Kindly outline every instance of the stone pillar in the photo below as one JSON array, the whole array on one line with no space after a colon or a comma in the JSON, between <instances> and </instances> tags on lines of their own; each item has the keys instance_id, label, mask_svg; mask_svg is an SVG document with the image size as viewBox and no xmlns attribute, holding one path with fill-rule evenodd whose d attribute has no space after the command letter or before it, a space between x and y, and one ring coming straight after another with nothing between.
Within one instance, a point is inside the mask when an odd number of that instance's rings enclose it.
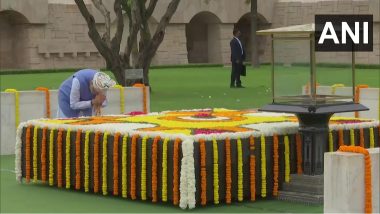
<instances>
[{"instance_id":1,"label":"stone pillar","mask_svg":"<svg viewBox=\"0 0 380 214\"><path fill-rule=\"evenodd\" d=\"M219 43L220 41L220 47L222 62L224 64L230 64L230 57L231 53L230 48L230 40L231 40L233 36L233 32L234 24L232 23L229 23L225 24L220 24L220 38Z\"/></svg>"},{"instance_id":2,"label":"stone pillar","mask_svg":"<svg viewBox=\"0 0 380 214\"><path fill-rule=\"evenodd\" d=\"M355 153L335 152L329 152L324 154L324 213L363 213L365 208L365 184L364 171L365 167L364 160L364 155ZM379 199L380 191L379 183L380 155L380 151L379 147L374 149L368 149L371 159L372 169L371 167L372 175L372 213L380 213L379 205L380 197Z\"/></svg>"},{"instance_id":3,"label":"stone pillar","mask_svg":"<svg viewBox=\"0 0 380 214\"><path fill-rule=\"evenodd\" d=\"M4 18L0 17L0 30L1 28L0 35L0 68L4 68L7 69L12 68L12 51L12 27L9 21Z\"/></svg>"},{"instance_id":4,"label":"stone pillar","mask_svg":"<svg viewBox=\"0 0 380 214\"><path fill-rule=\"evenodd\" d=\"M187 64L188 62L186 44L186 37L185 24L170 24L166 27L166 31L164 39L160 45L153 60L153 65L158 65L179 64Z\"/></svg>"},{"instance_id":5,"label":"stone pillar","mask_svg":"<svg viewBox=\"0 0 380 214\"><path fill-rule=\"evenodd\" d=\"M220 24L208 24L208 29L207 27L208 32L207 37L208 35L208 59L208 63L222 63L223 61L221 55L221 50L220 52L221 47L220 42Z\"/></svg>"}]
</instances>

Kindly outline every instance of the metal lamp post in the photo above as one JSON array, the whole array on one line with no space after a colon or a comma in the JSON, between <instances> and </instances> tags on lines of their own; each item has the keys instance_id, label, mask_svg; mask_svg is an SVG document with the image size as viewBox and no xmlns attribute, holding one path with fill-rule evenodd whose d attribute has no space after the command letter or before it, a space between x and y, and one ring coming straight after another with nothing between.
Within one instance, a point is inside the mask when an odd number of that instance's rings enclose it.
<instances>
[{"instance_id":1,"label":"metal lamp post","mask_svg":"<svg viewBox=\"0 0 380 214\"><path fill-rule=\"evenodd\" d=\"M271 38L271 70L272 82L271 86L272 92L272 103L265 106L258 110L262 111L292 113L296 115L299 121L299 131L301 134L303 142L303 169L305 175L319 175L323 174L323 155L327 148L327 144L329 128L329 120L334 113L361 111L368 110L368 108L358 103L354 103L354 96L349 96L323 95L317 93L317 83L316 79L317 75L316 64L315 41L314 36L314 24L301 25L257 31L257 35L269 35ZM274 43L281 40L286 41L293 41L296 43L299 41L308 41L310 51L309 55L310 65L309 82L310 94L306 95L301 94L290 96L277 96L275 88L276 81L275 64L276 66L275 54L278 49ZM353 95L355 92L355 53L352 52L351 64L352 90Z\"/></svg>"}]
</instances>

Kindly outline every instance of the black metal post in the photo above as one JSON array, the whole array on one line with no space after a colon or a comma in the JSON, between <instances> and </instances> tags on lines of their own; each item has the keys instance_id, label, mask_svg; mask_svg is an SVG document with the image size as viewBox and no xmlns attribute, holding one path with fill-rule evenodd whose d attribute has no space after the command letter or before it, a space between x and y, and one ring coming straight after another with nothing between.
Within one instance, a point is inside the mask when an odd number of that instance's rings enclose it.
<instances>
[{"instance_id":1,"label":"black metal post","mask_svg":"<svg viewBox=\"0 0 380 214\"><path fill-rule=\"evenodd\" d=\"M328 124L331 117L333 113L320 114L310 113L306 113L302 114L296 114L299 120L299 130L301 134L303 141L303 168L304 174L309 175L323 175L323 157L327 147L328 136L329 128Z\"/></svg>"},{"instance_id":2,"label":"black metal post","mask_svg":"<svg viewBox=\"0 0 380 214\"><path fill-rule=\"evenodd\" d=\"M303 144L303 162L304 167L303 170L306 175L323 175L323 164L324 154L327 150L328 146L327 147L329 128L329 120L334 113L344 112L361 111L368 110L368 108L360 104L351 102L341 104L323 105L316 106L312 105L292 105L272 103L261 108L260 111L279 112L293 113L297 116L299 123L299 132L301 133Z\"/></svg>"}]
</instances>

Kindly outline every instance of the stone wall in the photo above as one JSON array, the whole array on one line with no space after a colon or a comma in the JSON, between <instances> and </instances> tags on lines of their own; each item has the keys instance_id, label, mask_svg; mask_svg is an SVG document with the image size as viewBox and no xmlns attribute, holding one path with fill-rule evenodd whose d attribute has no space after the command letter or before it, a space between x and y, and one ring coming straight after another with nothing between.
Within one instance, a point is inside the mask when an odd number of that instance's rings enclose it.
<instances>
[{"instance_id":1,"label":"stone wall","mask_svg":"<svg viewBox=\"0 0 380 214\"><path fill-rule=\"evenodd\" d=\"M0 14L0 62L0 67L28 67L30 58L27 51L24 51L27 49L29 40L28 37L28 27L27 19L21 14L17 12L13 11L7 11Z\"/></svg>"},{"instance_id":2,"label":"stone wall","mask_svg":"<svg viewBox=\"0 0 380 214\"><path fill-rule=\"evenodd\" d=\"M222 62L225 64L230 64L231 62L230 58L231 54L230 47L230 41L232 38L232 30L234 26L234 23L230 23L232 24L222 24L218 27L220 27L220 38L219 42L221 53Z\"/></svg>"},{"instance_id":3,"label":"stone wall","mask_svg":"<svg viewBox=\"0 0 380 214\"><path fill-rule=\"evenodd\" d=\"M188 62L186 45L186 41L185 24L171 24L167 26L164 39L157 51L155 56L151 64L157 65L176 64L187 64Z\"/></svg>"},{"instance_id":4,"label":"stone wall","mask_svg":"<svg viewBox=\"0 0 380 214\"><path fill-rule=\"evenodd\" d=\"M88 36L88 29L86 24L76 5L70 4L49 4L49 22L45 25L32 25L29 27L30 41L29 51L31 59L30 68L34 69L57 68L78 68L82 67L101 68L105 66L104 61ZM98 28L103 28L100 24Z\"/></svg>"},{"instance_id":5,"label":"stone wall","mask_svg":"<svg viewBox=\"0 0 380 214\"><path fill-rule=\"evenodd\" d=\"M38 24L46 24L48 19L48 6L51 0L0 0L0 12L5 11L14 11L19 13L23 15L27 19L29 23ZM59 0L57 1L61 1L63 0Z\"/></svg>"}]
</instances>

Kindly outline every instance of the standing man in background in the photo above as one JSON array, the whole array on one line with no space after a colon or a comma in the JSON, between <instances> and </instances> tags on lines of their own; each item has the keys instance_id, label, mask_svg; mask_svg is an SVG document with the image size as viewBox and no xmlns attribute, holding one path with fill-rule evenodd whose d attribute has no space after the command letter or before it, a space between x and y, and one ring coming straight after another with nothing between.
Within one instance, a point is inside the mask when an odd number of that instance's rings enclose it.
<instances>
[{"instance_id":1,"label":"standing man in background","mask_svg":"<svg viewBox=\"0 0 380 214\"><path fill-rule=\"evenodd\" d=\"M245 59L245 54L244 49L240 40L241 33L239 29L235 28L233 31L233 37L231 41L230 40L231 54L231 62L232 66L231 75L230 88L244 88L241 83L240 76L242 73L244 68L243 63Z\"/></svg>"}]
</instances>

